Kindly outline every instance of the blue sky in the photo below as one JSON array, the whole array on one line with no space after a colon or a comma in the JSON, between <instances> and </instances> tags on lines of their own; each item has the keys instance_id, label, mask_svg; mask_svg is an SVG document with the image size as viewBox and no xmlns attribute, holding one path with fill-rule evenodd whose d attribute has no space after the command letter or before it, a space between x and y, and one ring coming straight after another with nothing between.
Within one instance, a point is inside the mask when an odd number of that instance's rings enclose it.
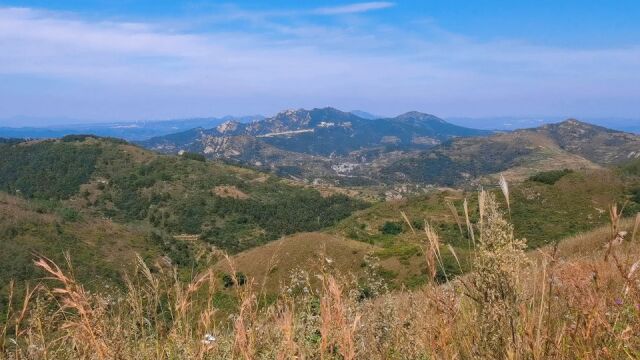
<instances>
[{"instance_id":1,"label":"blue sky","mask_svg":"<svg viewBox=\"0 0 640 360\"><path fill-rule=\"evenodd\" d=\"M338 1L247 1L238 2L142 0L0 1L0 120L0 125L42 125L78 120L87 122L156 119L262 113L269 115L286 108L333 106L346 110L359 109L389 116L413 109L446 117L531 116L615 117L640 118L640 8L640 1L509 0L442 0L358 2Z\"/></svg>"}]
</instances>

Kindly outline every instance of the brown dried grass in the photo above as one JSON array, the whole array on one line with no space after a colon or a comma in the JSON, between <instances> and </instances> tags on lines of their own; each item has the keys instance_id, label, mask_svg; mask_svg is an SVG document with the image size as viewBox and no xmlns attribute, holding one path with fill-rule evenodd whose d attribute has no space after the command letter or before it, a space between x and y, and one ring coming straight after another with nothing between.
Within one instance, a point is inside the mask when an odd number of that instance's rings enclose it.
<instances>
[{"instance_id":1,"label":"brown dried grass","mask_svg":"<svg viewBox=\"0 0 640 360\"><path fill-rule=\"evenodd\" d=\"M10 302L0 332L0 358L15 359L259 359L456 359L479 358L542 359L605 359L636 358L640 350L640 252L633 240L607 247L614 232L637 229L638 223L622 219L618 208L612 207L612 226L569 239L555 246L542 249L524 259L519 242L513 237L507 222L497 209L495 199L481 191L480 220L472 225L465 206L465 218L469 233L475 235L477 253L472 272L441 285L434 282L438 269L444 272L440 252L441 242L435 230L427 222L424 236L425 272L432 281L416 291L401 290L364 299L347 278L326 272L318 274L322 285L317 291L312 289L308 275L295 285L284 286L278 299L270 304L262 304L254 286L238 286L226 291L237 299L237 305L231 317L219 319L214 299L220 287L211 271L207 269L187 282L179 280L175 272L155 273L139 257L137 273L125 279L125 288L114 294L92 294L75 281L72 271L65 271L47 258L36 259L36 265L49 276L42 284L28 289L23 299ZM234 271L233 261L227 257L228 267Z\"/></svg>"}]
</instances>

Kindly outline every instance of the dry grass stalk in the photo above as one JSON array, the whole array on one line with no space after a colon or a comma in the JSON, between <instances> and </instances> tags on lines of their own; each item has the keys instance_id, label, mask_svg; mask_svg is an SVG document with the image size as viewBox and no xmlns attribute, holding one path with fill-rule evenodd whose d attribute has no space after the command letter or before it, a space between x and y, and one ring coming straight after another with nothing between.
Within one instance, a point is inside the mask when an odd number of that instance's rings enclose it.
<instances>
[{"instance_id":1,"label":"dry grass stalk","mask_svg":"<svg viewBox=\"0 0 640 360\"><path fill-rule=\"evenodd\" d=\"M638 213L635 219L635 223L633 231L632 240L633 241L635 242L638 231L639 229L640 231L640 213Z\"/></svg>"},{"instance_id":2,"label":"dry grass stalk","mask_svg":"<svg viewBox=\"0 0 640 360\"><path fill-rule=\"evenodd\" d=\"M277 323L282 335L281 343L278 350L277 359L280 360L293 359L297 358L299 351L294 337L295 335L295 321L294 317L295 309L295 304L291 301L286 301L280 310L276 319L276 323Z\"/></svg>"},{"instance_id":3,"label":"dry grass stalk","mask_svg":"<svg viewBox=\"0 0 640 360\"><path fill-rule=\"evenodd\" d=\"M243 359L248 360L254 359L255 355L255 334L251 328L254 310L254 299L250 297L245 297L242 301L239 312L234 322L234 331L235 335L234 346L235 351L241 355Z\"/></svg>"},{"instance_id":4,"label":"dry grass stalk","mask_svg":"<svg viewBox=\"0 0 640 360\"><path fill-rule=\"evenodd\" d=\"M404 220L405 221L414 235L416 234L416 232L411 222L408 217L404 211L401 211L401 214Z\"/></svg>"},{"instance_id":5,"label":"dry grass stalk","mask_svg":"<svg viewBox=\"0 0 640 360\"><path fill-rule=\"evenodd\" d=\"M482 231L484 223L486 211L486 200L487 194L484 190L480 190L478 197L479 215L480 228L481 230L479 231Z\"/></svg>"},{"instance_id":6,"label":"dry grass stalk","mask_svg":"<svg viewBox=\"0 0 640 360\"><path fill-rule=\"evenodd\" d=\"M452 202L447 200L446 204L452 214L457 225L460 233L462 237L464 235L463 232L460 218L457 210L455 206Z\"/></svg>"},{"instance_id":7,"label":"dry grass stalk","mask_svg":"<svg viewBox=\"0 0 640 360\"><path fill-rule=\"evenodd\" d=\"M211 270L209 270L197 276L185 287L181 286L179 281L177 279L177 275L174 275L175 283L175 311L178 320L186 319L190 309L193 304L192 300L195 293L202 288L203 285L207 284L209 280L213 277Z\"/></svg>"},{"instance_id":8,"label":"dry grass stalk","mask_svg":"<svg viewBox=\"0 0 640 360\"><path fill-rule=\"evenodd\" d=\"M236 294L240 300L240 304L238 312L233 323L234 333L234 353L240 354L243 359L248 360L255 358L256 348L256 335L254 328L257 316L257 297L253 290L253 284L251 281L241 288L239 285L241 283L238 276L235 265L233 261L227 253L223 255L229 267L233 284L235 284Z\"/></svg>"},{"instance_id":9,"label":"dry grass stalk","mask_svg":"<svg viewBox=\"0 0 640 360\"><path fill-rule=\"evenodd\" d=\"M634 288L638 289L638 281L633 281L633 280L636 276L636 274L640 268L640 260L633 263L633 264L630 268L628 273L626 276L627 283L624 288L623 292L625 296L629 295L630 290Z\"/></svg>"},{"instance_id":10,"label":"dry grass stalk","mask_svg":"<svg viewBox=\"0 0 640 360\"><path fill-rule=\"evenodd\" d=\"M320 353L321 359L327 358L328 355L332 355L334 352L340 355L343 360L352 360L356 358L356 354L355 337L358 324L360 320L360 315L355 315L351 322L348 317L349 310L340 286L333 276L328 275L323 278L323 295L320 300L321 320L321 346Z\"/></svg>"},{"instance_id":11,"label":"dry grass stalk","mask_svg":"<svg viewBox=\"0 0 640 360\"><path fill-rule=\"evenodd\" d=\"M427 266L428 272L430 276L431 281L435 281L437 274L437 268L439 265L441 269L446 281L448 281L448 277L441 257L440 247L441 243L438 235L435 229L425 220L424 228L428 243L426 248L423 247L423 251L425 255Z\"/></svg>"},{"instance_id":12,"label":"dry grass stalk","mask_svg":"<svg viewBox=\"0 0 640 360\"><path fill-rule=\"evenodd\" d=\"M607 250L604 257L604 261L606 262L612 253L617 240L621 239L620 232L620 221L624 208L618 210L618 205L614 203L609 207L610 223L611 230L610 234L609 239L606 245Z\"/></svg>"},{"instance_id":13,"label":"dry grass stalk","mask_svg":"<svg viewBox=\"0 0 640 360\"><path fill-rule=\"evenodd\" d=\"M108 344L104 341L105 335L109 330L105 326L101 317L101 309L93 307L91 298L81 285L77 284L73 278L67 277L61 269L52 261L46 258L41 258L35 261L35 265L43 270L51 276L50 279L58 281L63 287L53 289L52 293L56 294L60 299L62 311L68 309L76 311L77 317L71 317L65 321L62 327L74 343L76 347L85 349L86 353L92 353L96 355L98 359L106 359L111 358L113 354Z\"/></svg>"},{"instance_id":14,"label":"dry grass stalk","mask_svg":"<svg viewBox=\"0 0 640 360\"><path fill-rule=\"evenodd\" d=\"M6 310L5 319L6 319L2 327L2 331L0 333L0 351L4 351L6 347L6 343L5 342L7 338L7 334L9 326L9 319L12 319L13 302L15 287L15 283L12 279L9 284L8 298L8 302Z\"/></svg>"},{"instance_id":15,"label":"dry grass stalk","mask_svg":"<svg viewBox=\"0 0 640 360\"><path fill-rule=\"evenodd\" d=\"M451 244L447 244L447 247L451 253L454 257L461 273L463 272L463 271L460 260L459 259L455 250Z\"/></svg>"},{"instance_id":16,"label":"dry grass stalk","mask_svg":"<svg viewBox=\"0 0 640 360\"><path fill-rule=\"evenodd\" d=\"M523 269L529 262L523 253L524 242L514 238L512 226L507 222L492 194L480 192L480 217L472 272L440 287L433 281L419 290L394 292L369 299L355 299L349 283L327 274L321 278L321 290L310 292L298 299L285 293L271 306L260 307L252 286L237 286L223 291L238 300L229 317L215 320L214 291L215 283L213 273L205 272L188 281L181 281L172 273L154 273L139 259L138 272L127 279L122 301L108 303L106 295L91 295L47 258L35 262L55 280L56 287L48 293L43 286L27 289L23 304L12 303L6 314L12 322L0 325L0 358L17 359L101 359L238 359L423 359L510 358L517 359L632 358L640 352L639 321L636 304L640 304L640 251L632 242L623 242L611 256L616 261L602 262L602 240L613 233L634 228L634 221L621 219L622 212L616 207L611 208L611 227L568 240L569 244L541 251L542 261ZM436 280L439 265L444 269L440 252L440 239L432 226L425 222L424 254L427 261L427 275ZM233 262L227 257L234 283L239 284ZM449 243L449 250L460 266L460 260Z\"/></svg>"},{"instance_id":17,"label":"dry grass stalk","mask_svg":"<svg viewBox=\"0 0 640 360\"><path fill-rule=\"evenodd\" d=\"M469 213L468 200L465 198L463 205L468 234L469 237L473 246L475 247L475 233L473 227L473 226L470 220Z\"/></svg>"},{"instance_id":18,"label":"dry grass stalk","mask_svg":"<svg viewBox=\"0 0 640 360\"><path fill-rule=\"evenodd\" d=\"M41 285L38 285L31 289L29 285L27 285L25 291L24 299L23 300L21 309L14 321L14 334L17 339L24 333L21 330L21 324L26 318L28 311L30 303L35 294L41 287Z\"/></svg>"},{"instance_id":19,"label":"dry grass stalk","mask_svg":"<svg viewBox=\"0 0 640 360\"><path fill-rule=\"evenodd\" d=\"M500 175L500 177L499 184L502 192L505 198L509 213L511 213L511 209L510 194L509 185L506 179L503 175Z\"/></svg>"}]
</instances>

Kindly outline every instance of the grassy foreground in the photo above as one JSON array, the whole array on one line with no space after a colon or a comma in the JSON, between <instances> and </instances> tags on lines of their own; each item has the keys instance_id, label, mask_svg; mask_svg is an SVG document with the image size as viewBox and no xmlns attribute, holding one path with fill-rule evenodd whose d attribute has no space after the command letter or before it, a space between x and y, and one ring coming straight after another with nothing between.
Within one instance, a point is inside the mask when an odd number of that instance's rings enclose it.
<instances>
[{"instance_id":1,"label":"grassy foreground","mask_svg":"<svg viewBox=\"0 0 640 360\"><path fill-rule=\"evenodd\" d=\"M493 194L480 193L477 222L466 221L475 249L471 272L438 286L435 279L442 262L440 253L442 245L434 228L425 223L422 244L429 283L418 290L386 292L383 283L371 282L367 292L355 291L349 276L322 271L318 274L296 273L277 299L267 299L251 279L232 278L221 284L211 269L194 276L191 282L181 282L171 271L154 273L140 259L137 274L125 280L127 291L110 294L89 294L71 273L46 259L38 259L34 264L49 274L50 279L28 290L24 299L17 299L5 309L9 321L0 327L0 358L15 359L415 359L597 359L634 359L640 357L640 250L637 233L640 220L622 220L617 206L610 208L611 226L572 238L529 254L524 253L525 240L515 239L507 210L501 210ZM219 300L213 294L224 285L237 298L234 314L222 320L217 317Z\"/></svg>"}]
</instances>

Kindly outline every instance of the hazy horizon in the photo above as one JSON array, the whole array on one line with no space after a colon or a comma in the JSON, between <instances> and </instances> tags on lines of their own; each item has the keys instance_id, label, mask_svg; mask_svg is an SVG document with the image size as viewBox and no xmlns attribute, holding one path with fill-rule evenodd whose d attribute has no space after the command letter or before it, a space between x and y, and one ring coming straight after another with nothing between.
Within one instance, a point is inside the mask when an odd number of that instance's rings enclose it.
<instances>
[{"instance_id":1,"label":"hazy horizon","mask_svg":"<svg viewBox=\"0 0 640 360\"><path fill-rule=\"evenodd\" d=\"M149 124L169 122L186 122L190 120L205 119L217 120L226 119L239 119L245 117L261 117L268 118L277 114L244 114L216 116L208 116L188 118L156 119L124 119L109 121L90 122L79 119L68 119L16 117L12 119L0 119L0 127L17 129L24 128L60 129L99 126L106 126L116 124ZM577 117L569 116L540 116L526 115L518 116L503 115L486 117L460 116L441 117L446 121L461 126L486 130L513 130L533 127L541 125L560 122ZM588 118L577 118L578 120L618 130L640 132L640 119L601 117ZM342 111L357 112L363 112L381 118L391 118L413 110L410 110L395 114L373 114L365 110L351 110L337 109ZM430 112L419 111L426 113Z\"/></svg>"}]
</instances>

